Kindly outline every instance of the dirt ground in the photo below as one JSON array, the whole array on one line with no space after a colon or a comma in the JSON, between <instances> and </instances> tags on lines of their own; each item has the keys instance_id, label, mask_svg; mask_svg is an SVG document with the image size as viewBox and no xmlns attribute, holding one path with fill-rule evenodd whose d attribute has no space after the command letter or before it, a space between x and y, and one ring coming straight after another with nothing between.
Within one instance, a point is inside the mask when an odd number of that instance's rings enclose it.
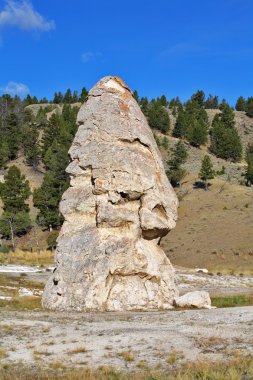
<instances>
[{"instance_id":1,"label":"dirt ground","mask_svg":"<svg viewBox=\"0 0 253 380\"><path fill-rule=\"evenodd\" d=\"M37 365L52 368L79 366L96 369L100 366L110 366L122 370L134 370L138 368L177 368L186 362L227 360L237 355L245 356L249 355L253 356L253 306L222 308L207 310L178 310L147 312L103 313L81 313L57 312L42 310L40 306L40 298L43 287L50 273L48 268L1 265L0 270L0 297L18 297L25 301L26 296L19 295L21 289L31 291L38 300L33 310L18 309L9 310L7 304L12 301L4 300L0 301L0 366L22 363L26 365ZM247 295L253 293L253 276L211 275L182 268L176 268L176 282L181 294L194 290L208 290L212 296L221 296L234 294Z\"/></svg>"},{"instance_id":2,"label":"dirt ground","mask_svg":"<svg viewBox=\"0 0 253 380\"><path fill-rule=\"evenodd\" d=\"M0 318L2 363L23 362L28 365L35 362L44 366L84 366L94 368L101 366L112 366L118 369L133 369L140 365L161 368L171 365L176 366L186 361L206 360L207 361L226 360L238 354L243 355L253 355L253 307L239 307L241 308L202 310L172 311L137 313L108 313L94 314L46 312L1 312Z\"/></svg>"}]
</instances>

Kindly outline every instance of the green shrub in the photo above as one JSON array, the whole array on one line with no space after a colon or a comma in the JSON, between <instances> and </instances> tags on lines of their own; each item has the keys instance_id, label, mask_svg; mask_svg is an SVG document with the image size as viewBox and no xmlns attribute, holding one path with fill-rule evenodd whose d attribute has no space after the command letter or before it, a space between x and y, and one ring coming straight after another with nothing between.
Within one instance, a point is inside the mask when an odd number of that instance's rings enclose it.
<instances>
[{"instance_id":1,"label":"green shrub","mask_svg":"<svg viewBox=\"0 0 253 380\"><path fill-rule=\"evenodd\" d=\"M48 249L50 249L51 250L56 248L58 235L59 235L59 231L57 230L53 230L55 231L50 232L48 236L47 241Z\"/></svg>"},{"instance_id":2,"label":"green shrub","mask_svg":"<svg viewBox=\"0 0 253 380\"><path fill-rule=\"evenodd\" d=\"M2 245L0 245L0 253L8 254L10 251L10 247L4 244Z\"/></svg>"}]
</instances>

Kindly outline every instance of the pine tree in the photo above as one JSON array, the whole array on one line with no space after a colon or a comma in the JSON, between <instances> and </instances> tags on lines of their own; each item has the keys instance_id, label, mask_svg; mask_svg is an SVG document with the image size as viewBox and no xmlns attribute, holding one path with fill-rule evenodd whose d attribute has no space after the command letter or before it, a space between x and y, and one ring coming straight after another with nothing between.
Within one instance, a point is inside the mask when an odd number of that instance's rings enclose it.
<instances>
[{"instance_id":1,"label":"pine tree","mask_svg":"<svg viewBox=\"0 0 253 380\"><path fill-rule=\"evenodd\" d=\"M162 106L167 107L168 104L167 99L165 95L162 95L160 99L160 102Z\"/></svg>"},{"instance_id":2,"label":"pine tree","mask_svg":"<svg viewBox=\"0 0 253 380\"><path fill-rule=\"evenodd\" d=\"M38 224L45 228L51 229L59 227L63 223L63 218L59 211L59 203L63 193L69 186L69 178L65 171L69 161L68 156L68 151L70 147L77 128L75 121L78 109L76 107L72 108L65 103L61 117L58 114L57 125L57 133L51 137L51 144L49 144L49 139L46 139L47 150L44 152L43 161L47 170L40 188L34 191L33 198L35 207L39 209L37 220Z\"/></svg>"},{"instance_id":3,"label":"pine tree","mask_svg":"<svg viewBox=\"0 0 253 380\"><path fill-rule=\"evenodd\" d=\"M29 207L26 202L30 194L29 182L25 178L25 176L21 174L20 170L15 166L11 166L8 171L4 178L4 183L0 183L0 196L2 200L4 213L1 215L0 222L0 232L4 237L12 239L13 248L15 249L14 236L18 236L23 234L27 232L31 229L31 223L29 215Z\"/></svg>"},{"instance_id":4,"label":"pine tree","mask_svg":"<svg viewBox=\"0 0 253 380\"><path fill-rule=\"evenodd\" d=\"M229 106L225 99L223 98L221 103L220 103L218 108L222 111L224 108L225 107Z\"/></svg>"},{"instance_id":5,"label":"pine tree","mask_svg":"<svg viewBox=\"0 0 253 380\"><path fill-rule=\"evenodd\" d=\"M251 97L247 99L246 110L246 112L247 116L252 117L253 117L253 97Z\"/></svg>"},{"instance_id":6,"label":"pine tree","mask_svg":"<svg viewBox=\"0 0 253 380\"><path fill-rule=\"evenodd\" d=\"M211 159L208 155L205 155L203 159L202 160L201 169L199 174L199 178L205 183L205 190L208 190L208 180L213 179L214 177L215 172L213 169L213 165Z\"/></svg>"},{"instance_id":7,"label":"pine tree","mask_svg":"<svg viewBox=\"0 0 253 380\"><path fill-rule=\"evenodd\" d=\"M173 136L179 138L185 137L187 128L187 120L185 112L183 109L184 108L180 108L178 112L178 113L174 129L173 130Z\"/></svg>"},{"instance_id":8,"label":"pine tree","mask_svg":"<svg viewBox=\"0 0 253 380\"><path fill-rule=\"evenodd\" d=\"M207 141L208 131L208 117L206 111L199 105L203 103L203 94L197 102L198 97L194 97L194 100L188 101L185 106L185 108L181 107L178 108L178 114L173 132L174 137L186 138L189 141L191 145L196 146L204 145Z\"/></svg>"},{"instance_id":9,"label":"pine tree","mask_svg":"<svg viewBox=\"0 0 253 380\"><path fill-rule=\"evenodd\" d=\"M37 217L37 221L39 225L48 229L54 228L59 226L63 223L63 218L59 211L59 204L62 194L69 184L66 182L64 188L61 183L57 183L57 178L55 178L55 173L51 171L47 171L45 175L43 181L42 186L34 191L33 198L34 206L38 208L40 211Z\"/></svg>"},{"instance_id":10,"label":"pine tree","mask_svg":"<svg viewBox=\"0 0 253 380\"><path fill-rule=\"evenodd\" d=\"M205 108L208 109L217 109L219 104L218 100L218 96L214 96L214 97L210 94L205 102Z\"/></svg>"},{"instance_id":11,"label":"pine tree","mask_svg":"<svg viewBox=\"0 0 253 380\"><path fill-rule=\"evenodd\" d=\"M9 153L10 154L9 158L14 159L16 156L17 152L19 148L20 142L21 133L20 132L20 126L19 124L17 115L13 112L12 112L7 116L3 134L4 138L8 145Z\"/></svg>"},{"instance_id":12,"label":"pine tree","mask_svg":"<svg viewBox=\"0 0 253 380\"><path fill-rule=\"evenodd\" d=\"M48 103L48 99L45 97L43 97L40 101L39 103L43 104L47 104Z\"/></svg>"},{"instance_id":13,"label":"pine tree","mask_svg":"<svg viewBox=\"0 0 253 380\"><path fill-rule=\"evenodd\" d=\"M168 104L170 109L173 109L175 106L176 108L181 107L182 109L182 104L179 98L180 97L175 97L177 98L172 98L169 102Z\"/></svg>"},{"instance_id":14,"label":"pine tree","mask_svg":"<svg viewBox=\"0 0 253 380\"><path fill-rule=\"evenodd\" d=\"M214 118L212 123L211 138L211 142L210 151L218 157L236 162L240 160L242 156L242 146L239 134L235 128L234 112L232 110L227 104L220 114L216 114Z\"/></svg>"},{"instance_id":15,"label":"pine tree","mask_svg":"<svg viewBox=\"0 0 253 380\"><path fill-rule=\"evenodd\" d=\"M147 118L148 116L148 107L149 103L147 97L142 97L140 101L140 107L143 113Z\"/></svg>"},{"instance_id":16,"label":"pine tree","mask_svg":"<svg viewBox=\"0 0 253 380\"><path fill-rule=\"evenodd\" d=\"M187 159L188 155L186 148L183 142L179 141L175 146L173 150L172 149L172 154L171 159L167 162L168 168L166 172L167 175L173 187L175 187L179 185L181 188L181 183L183 179L186 175L187 173L185 169L180 166L185 163Z\"/></svg>"},{"instance_id":17,"label":"pine tree","mask_svg":"<svg viewBox=\"0 0 253 380\"><path fill-rule=\"evenodd\" d=\"M61 104L63 101L63 94L60 92L55 92L54 96L53 103L57 104Z\"/></svg>"},{"instance_id":18,"label":"pine tree","mask_svg":"<svg viewBox=\"0 0 253 380\"><path fill-rule=\"evenodd\" d=\"M251 186L253 183L253 157L251 157L247 159L247 167L245 175L246 182L247 186Z\"/></svg>"},{"instance_id":19,"label":"pine tree","mask_svg":"<svg viewBox=\"0 0 253 380\"><path fill-rule=\"evenodd\" d=\"M24 154L26 161L27 164L35 169L36 169L39 163L40 157L40 152L38 140L39 136L38 126L34 123L26 123L22 128L22 145L24 149Z\"/></svg>"},{"instance_id":20,"label":"pine tree","mask_svg":"<svg viewBox=\"0 0 253 380\"><path fill-rule=\"evenodd\" d=\"M79 98L78 99L78 95L77 91L75 91L73 92L72 103L77 103Z\"/></svg>"},{"instance_id":21,"label":"pine tree","mask_svg":"<svg viewBox=\"0 0 253 380\"><path fill-rule=\"evenodd\" d=\"M205 99L205 93L201 90L199 90L191 96L191 100L194 102L196 102L199 106L199 107L203 108L204 107Z\"/></svg>"},{"instance_id":22,"label":"pine tree","mask_svg":"<svg viewBox=\"0 0 253 380\"><path fill-rule=\"evenodd\" d=\"M72 103L72 93L70 89L67 89L67 90L64 96L63 101L63 102L68 104Z\"/></svg>"},{"instance_id":23,"label":"pine tree","mask_svg":"<svg viewBox=\"0 0 253 380\"><path fill-rule=\"evenodd\" d=\"M32 97L28 94L26 98L25 97L24 102L26 106L29 105L33 104L33 102Z\"/></svg>"},{"instance_id":24,"label":"pine tree","mask_svg":"<svg viewBox=\"0 0 253 380\"><path fill-rule=\"evenodd\" d=\"M12 240L12 245L14 251L15 249L15 237L18 236L18 237L24 235L31 230L31 220L28 212L20 211L22 212L13 213L6 211L1 215L0 220L0 234L1 234L3 238L10 239Z\"/></svg>"},{"instance_id":25,"label":"pine tree","mask_svg":"<svg viewBox=\"0 0 253 380\"><path fill-rule=\"evenodd\" d=\"M44 157L48 149L54 141L57 136L59 135L60 131L61 122L61 118L58 114L54 113L51 117L49 121L44 130L44 132L42 138L42 147L41 149L42 157Z\"/></svg>"},{"instance_id":26,"label":"pine tree","mask_svg":"<svg viewBox=\"0 0 253 380\"><path fill-rule=\"evenodd\" d=\"M164 136L162 140L161 144L165 150L168 150L169 146L169 144L168 140L166 136Z\"/></svg>"},{"instance_id":27,"label":"pine tree","mask_svg":"<svg viewBox=\"0 0 253 380\"><path fill-rule=\"evenodd\" d=\"M3 138L0 142L0 169L5 167L9 159L10 151L9 153L9 148L7 143Z\"/></svg>"},{"instance_id":28,"label":"pine tree","mask_svg":"<svg viewBox=\"0 0 253 380\"><path fill-rule=\"evenodd\" d=\"M238 99L235 107L237 111L245 111L246 107L246 101L241 95Z\"/></svg>"},{"instance_id":29,"label":"pine tree","mask_svg":"<svg viewBox=\"0 0 253 380\"><path fill-rule=\"evenodd\" d=\"M83 103L87 101L88 96L88 92L85 87L83 87L81 93L79 100L79 101Z\"/></svg>"},{"instance_id":30,"label":"pine tree","mask_svg":"<svg viewBox=\"0 0 253 380\"><path fill-rule=\"evenodd\" d=\"M32 104L38 104L39 103L37 97L35 96L33 96L32 100Z\"/></svg>"},{"instance_id":31,"label":"pine tree","mask_svg":"<svg viewBox=\"0 0 253 380\"><path fill-rule=\"evenodd\" d=\"M197 118L193 118L189 127L186 135L187 139L190 143L192 145L196 147L206 144L208 131L207 130L207 124L202 120L198 120Z\"/></svg>"},{"instance_id":32,"label":"pine tree","mask_svg":"<svg viewBox=\"0 0 253 380\"><path fill-rule=\"evenodd\" d=\"M35 120L38 127L39 128L46 128L46 127L48 123L48 122L45 110L44 110L41 106L36 116L36 119Z\"/></svg>"},{"instance_id":33,"label":"pine tree","mask_svg":"<svg viewBox=\"0 0 253 380\"><path fill-rule=\"evenodd\" d=\"M35 117L31 110L32 109L25 109L23 115L23 121L22 119L23 124L31 122L34 122L35 121Z\"/></svg>"},{"instance_id":34,"label":"pine tree","mask_svg":"<svg viewBox=\"0 0 253 380\"><path fill-rule=\"evenodd\" d=\"M138 104L140 100L139 97L137 90L136 89L133 93L133 96L134 98L137 102Z\"/></svg>"},{"instance_id":35,"label":"pine tree","mask_svg":"<svg viewBox=\"0 0 253 380\"><path fill-rule=\"evenodd\" d=\"M28 198L30 194L29 182L26 180L24 175L21 175L20 169L18 169L15 165L10 167L7 173L4 178L4 183L0 183L0 194L3 204L4 210L9 211L27 211L29 210L28 206L25 202Z\"/></svg>"},{"instance_id":36,"label":"pine tree","mask_svg":"<svg viewBox=\"0 0 253 380\"><path fill-rule=\"evenodd\" d=\"M43 180L42 186L34 192L33 197L35 207L39 208L40 211L38 215L37 220L40 225L49 229L51 227L55 228L61 225L63 221L62 216L59 211L59 203L63 193L69 186L69 178L65 171L68 164L68 151L71 143L70 140L70 135L62 133L53 143L49 148L45 156L44 160L47 170Z\"/></svg>"},{"instance_id":37,"label":"pine tree","mask_svg":"<svg viewBox=\"0 0 253 380\"><path fill-rule=\"evenodd\" d=\"M221 114L215 116L219 116L219 117L225 128L234 128L235 126L235 115L233 111L229 105L225 105L222 110Z\"/></svg>"},{"instance_id":38,"label":"pine tree","mask_svg":"<svg viewBox=\"0 0 253 380\"><path fill-rule=\"evenodd\" d=\"M246 157L247 167L245 175L246 182L247 186L251 186L253 183L253 144L249 144L246 151Z\"/></svg>"},{"instance_id":39,"label":"pine tree","mask_svg":"<svg viewBox=\"0 0 253 380\"><path fill-rule=\"evenodd\" d=\"M162 133L166 133L169 131L170 125L170 120L169 115L166 109L158 102L154 100L149 104L148 111L148 121L151 128L157 129L161 131Z\"/></svg>"}]
</instances>

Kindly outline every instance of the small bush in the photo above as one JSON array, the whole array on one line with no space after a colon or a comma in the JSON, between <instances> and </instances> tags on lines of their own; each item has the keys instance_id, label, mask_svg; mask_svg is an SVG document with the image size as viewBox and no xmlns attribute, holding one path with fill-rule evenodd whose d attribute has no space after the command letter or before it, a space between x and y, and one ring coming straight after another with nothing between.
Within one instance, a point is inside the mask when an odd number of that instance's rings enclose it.
<instances>
[{"instance_id":1,"label":"small bush","mask_svg":"<svg viewBox=\"0 0 253 380\"><path fill-rule=\"evenodd\" d=\"M55 231L50 232L48 236L47 241L48 249L50 249L51 250L56 248L58 235L59 235L59 231L55 230Z\"/></svg>"},{"instance_id":2,"label":"small bush","mask_svg":"<svg viewBox=\"0 0 253 380\"><path fill-rule=\"evenodd\" d=\"M1 245L0 248L0 253L8 254L10 251L10 247L6 245Z\"/></svg>"},{"instance_id":3,"label":"small bush","mask_svg":"<svg viewBox=\"0 0 253 380\"><path fill-rule=\"evenodd\" d=\"M220 176L218 175L224 175L225 173L225 166L223 165L221 170L216 171L216 175Z\"/></svg>"}]
</instances>

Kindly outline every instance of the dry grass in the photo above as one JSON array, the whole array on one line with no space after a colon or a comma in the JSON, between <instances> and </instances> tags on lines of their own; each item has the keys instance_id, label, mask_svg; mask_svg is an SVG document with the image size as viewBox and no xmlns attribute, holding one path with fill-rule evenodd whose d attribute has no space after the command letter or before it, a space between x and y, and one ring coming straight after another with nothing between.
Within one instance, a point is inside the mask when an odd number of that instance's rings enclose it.
<instances>
[{"instance_id":1,"label":"dry grass","mask_svg":"<svg viewBox=\"0 0 253 380\"><path fill-rule=\"evenodd\" d=\"M196 346L201 349L202 353L207 353L222 352L220 351L226 352L229 344L228 340L224 338L222 338L218 336L211 336L209 337L200 337L202 338L196 337L195 340Z\"/></svg>"},{"instance_id":2,"label":"dry grass","mask_svg":"<svg viewBox=\"0 0 253 380\"><path fill-rule=\"evenodd\" d=\"M167 363L169 364L173 364L177 362L179 360L184 359L184 354L181 352L175 350L171 352L170 352L167 359Z\"/></svg>"},{"instance_id":3,"label":"dry grass","mask_svg":"<svg viewBox=\"0 0 253 380\"><path fill-rule=\"evenodd\" d=\"M54 263L54 252L47 250L40 251L39 253L37 252L24 251L16 248L15 252L11 252L7 254L5 253L0 253L0 264L14 264L18 265L19 264L24 265L22 264L37 265L48 265Z\"/></svg>"},{"instance_id":4,"label":"dry grass","mask_svg":"<svg viewBox=\"0 0 253 380\"><path fill-rule=\"evenodd\" d=\"M0 348L0 360L6 358L8 355L6 351L1 347Z\"/></svg>"},{"instance_id":5,"label":"dry grass","mask_svg":"<svg viewBox=\"0 0 253 380\"><path fill-rule=\"evenodd\" d=\"M172 263L175 265L192 268L197 267L203 267L212 272L253 274L253 234L251 233L253 218L252 219L253 204L250 200L253 194L251 189L246 187L228 183L220 194L219 191L223 182L218 179L213 180L212 185L208 191L201 189L193 189L193 183L196 178L192 175L188 177L189 182L185 184L182 191L190 190L188 194L181 200L179 208L179 217L176 228L169 233L162 241L162 246ZM249 207L244 207L246 203Z\"/></svg>"},{"instance_id":6,"label":"dry grass","mask_svg":"<svg viewBox=\"0 0 253 380\"><path fill-rule=\"evenodd\" d=\"M27 296L25 297L15 297L11 300L0 300L0 310L10 310L14 311L31 310L42 310L41 302L41 298L39 297L35 297Z\"/></svg>"},{"instance_id":7,"label":"dry grass","mask_svg":"<svg viewBox=\"0 0 253 380\"><path fill-rule=\"evenodd\" d=\"M28 279L26 275L24 273L18 274L20 275L15 275L7 273L1 273L0 280L0 286L5 287L12 287L14 291L16 287L17 289L21 288L36 289L43 290L45 285L41 282L36 282Z\"/></svg>"},{"instance_id":8,"label":"dry grass","mask_svg":"<svg viewBox=\"0 0 253 380\"><path fill-rule=\"evenodd\" d=\"M123 358L126 362L130 362L134 361L134 356L132 352L130 351L123 351L121 352L120 352L117 354L118 356Z\"/></svg>"},{"instance_id":9,"label":"dry grass","mask_svg":"<svg viewBox=\"0 0 253 380\"><path fill-rule=\"evenodd\" d=\"M238 357L230 361L215 363L199 362L184 366L179 369L167 369L159 370L145 369L141 368L136 372L120 372L112 367L102 367L97 371L87 368L83 369L71 368L66 368L58 362L52 364L50 369L45 369L41 367L26 367L21 364L17 365L3 365L0 369L0 376L1 380L53 380L129 380L148 380L146 379L166 380L238 380L242 379L249 380L253 378L253 358Z\"/></svg>"},{"instance_id":10,"label":"dry grass","mask_svg":"<svg viewBox=\"0 0 253 380\"><path fill-rule=\"evenodd\" d=\"M69 355L75 355L81 353L86 353L88 350L84 347L78 347L74 349L69 351L68 352Z\"/></svg>"},{"instance_id":11,"label":"dry grass","mask_svg":"<svg viewBox=\"0 0 253 380\"><path fill-rule=\"evenodd\" d=\"M44 288L45 285L41 282L36 282L31 280L26 276L22 273L17 275L6 273L1 273L0 280L1 292L5 295L13 298L9 300L0 300L0 310L35 310L41 309L41 292ZM33 291L35 296L19 296L19 288L25 288Z\"/></svg>"}]
</instances>

